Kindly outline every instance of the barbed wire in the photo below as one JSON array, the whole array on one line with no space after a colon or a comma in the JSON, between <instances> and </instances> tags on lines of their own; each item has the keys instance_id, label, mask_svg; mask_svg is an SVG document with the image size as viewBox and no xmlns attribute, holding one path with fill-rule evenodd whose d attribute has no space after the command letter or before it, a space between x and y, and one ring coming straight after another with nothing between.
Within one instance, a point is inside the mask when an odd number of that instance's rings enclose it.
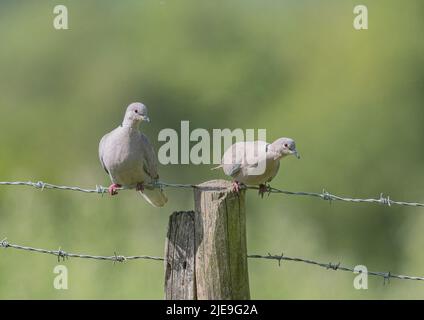
<instances>
[{"instance_id":1,"label":"barbed wire","mask_svg":"<svg viewBox=\"0 0 424 320\"><path fill-rule=\"evenodd\" d=\"M382 192L378 198L358 198L344 197L330 193L324 189L321 193L298 191L298 192L279 189L274 187L268 186L267 193L270 194L272 193L299 196L305 196L317 198L330 202L335 201L340 201L354 203L373 203L391 206L393 205L419 207L424 207L424 203L399 201L392 200L389 196L384 196ZM0 185L21 186L28 186L43 190L48 189L53 189L91 193L104 194L108 192L108 188L98 185L93 189L88 189L75 186L70 186L56 185L40 181L36 182L26 181L5 181L0 183ZM159 181L151 184L145 184L146 187L161 188L201 188L201 186L194 184L182 184L162 182ZM119 190L126 190L133 189L137 186L127 186L116 189ZM246 189L259 190L258 186L249 186L241 186Z\"/></svg>"},{"instance_id":2,"label":"barbed wire","mask_svg":"<svg viewBox=\"0 0 424 320\"><path fill-rule=\"evenodd\" d=\"M286 256L282 254L280 255L273 255L269 253L266 255L248 255L248 258L257 259L264 259L277 260L280 267L280 265L282 260L290 261L295 262L300 262L313 265L322 267L328 270L332 270L337 271L337 270L349 272L359 274L357 273L362 273L374 276L382 277L385 282L391 278L403 280L409 280L424 281L424 277L403 275L398 274L394 274L390 272L364 271L359 268L356 270L350 267L342 266L341 262L335 263L330 262L326 263L318 262L313 260Z\"/></svg>"},{"instance_id":3,"label":"barbed wire","mask_svg":"<svg viewBox=\"0 0 424 320\"><path fill-rule=\"evenodd\" d=\"M115 251L113 256L104 256L83 254L71 253L63 251L60 247L58 250L50 250L31 247L14 244L9 243L5 237L0 243L0 247L5 248L11 248L15 249L53 255L57 256L58 261L67 259L68 258L79 258L86 259L103 260L107 260L115 262L123 262L129 260L136 260L141 259L162 261L165 259L161 257L150 256L146 255L130 256L126 256L118 255Z\"/></svg>"},{"instance_id":4,"label":"barbed wire","mask_svg":"<svg viewBox=\"0 0 424 320\"><path fill-rule=\"evenodd\" d=\"M318 262L313 260L295 257L285 256L284 254L278 255L273 255L269 253L266 255L251 254L246 256L250 259L257 259L274 260L278 261L278 265L281 266L281 261L287 261L303 263L317 266L327 269L325 270L343 271L357 274L362 273L378 277L382 277L384 279L384 283L392 278L403 280L407 280L424 281L424 277L395 274L388 272L366 271L359 268L357 269L349 267L343 266L340 262L336 263L331 262L327 263ZM77 258L99 260L118 262L123 262L133 260L138 260L142 259L147 260L163 261L166 260L162 257L144 255L126 256L118 255L114 251L114 255L108 256L93 255L72 253L64 251L60 248L57 250L49 250L9 243L5 237L0 243L0 247L7 249L8 248L57 256L58 262L62 259L63 260L70 258Z\"/></svg>"}]
</instances>

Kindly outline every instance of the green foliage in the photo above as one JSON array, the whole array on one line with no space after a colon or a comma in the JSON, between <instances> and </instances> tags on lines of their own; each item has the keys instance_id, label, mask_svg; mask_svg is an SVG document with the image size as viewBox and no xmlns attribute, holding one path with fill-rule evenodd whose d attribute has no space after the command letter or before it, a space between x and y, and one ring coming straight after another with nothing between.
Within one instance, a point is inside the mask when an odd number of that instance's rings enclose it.
<instances>
[{"instance_id":1,"label":"green foliage","mask_svg":"<svg viewBox=\"0 0 424 320\"><path fill-rule=\"evenodd\" d=\"M0 147L0 180L42 180L51 183L92 187L109 181L98 161L97 148L100 137L120 123L126 104L141 100L149 107L151 122L142 127L158 149L157 133L163 128L179 128L181 120L190 120L191 128L267 128L269 141L282 136L295 137L302 159L283 159L280 173L273 183L276 187L294 190L320 191L324 188L335 193L361 197L378 197L381 191L395 199L423 202L424 177L423 120L424 77L423 8L422 1L361 1L369 7L369 30L357 31L352 28L354 1L177 1L118 1L60 1L68 7L70 30L57 31L52 27L54 2L4 2L0 3ZM251 253L280 253L351 265L364 264L371 270L423 275L424 263L422 252L424 217L422 209L361 204L328 203L317 200L275 195L260 200L252 190L248 197L248 248ZM163 254L168 215L173 211L193 208L192 191L168 189L169 203L164 209L152 208L133 192L123 192L114 198L60 191L40 191L18 187L0 187L0 238L7 236L11 242L67 251L106 255ZM130 298L163 298L163 265L159 262L139 261L120 264L69 259L69 291L58 291L53 288L55 257L11 251L0 251L0 298ZM424 293L421 283L394 280L386 287L380 279L370 279L368 291L353 289L353 275L287 262L279 269L276 263L254 260L249 263L252 298L300 298L421 298ZM206 166L175 165L160 167L161 178L168 182L195 183L223 175Z\"/></svg>"}]
</instances>

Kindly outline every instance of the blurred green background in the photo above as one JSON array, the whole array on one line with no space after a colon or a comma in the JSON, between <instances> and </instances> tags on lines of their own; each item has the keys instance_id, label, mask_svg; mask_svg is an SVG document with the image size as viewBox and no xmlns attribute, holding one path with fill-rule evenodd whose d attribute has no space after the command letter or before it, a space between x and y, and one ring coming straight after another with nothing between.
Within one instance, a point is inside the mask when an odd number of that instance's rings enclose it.
<instances>
[{"instance_id":1,"label":"blurred green background","mask_svg":"<svg viewBox=\"0 0 424 320\"><path fill-rule=\"evenodd\" d=\"M191 128L266 128L269 141L282 136L294 137L303 159L284 159L279 174L271 185L279 188L319 192L324 188L333 193L355 197L378 197L382 191L393 199L424 202L423 135L424 64L423 21L423 1L207 1L64 1L0 1L0 181L29 180L87 187L110 184L98 160L97 150L100 137L121 123L126 104L140 100L148 106L152 122L141 127L159 149L157 134L163 128L179 128L181 120L190 120ZM354 266L362 263L372 270L424 276L424 210L415 208L329 202L316 199L274 195L262 200L251 190L247 199L248 253L279 253ZM169 204L163 209L154 209L133 192L122 192L115 197L50 190L45 192L25 187L0 187L0 237L19 244L91 254L162 255L169 213L193 208L192 191L168 188ZM0 298L105 299L163 299L163 266L161 262L140 260L121 264L74 259L64 262L69 271L69 290L53 289L55 257L2 248L0 252ZM292 262L282 263L260 260L249 260L251 294L254 299L343 298L356 299L424 298L424 286L421 282L393 280L386 286L381 278L369 278L369 290L355 290L352 284L355 275ZM195 183L223 176L206 165L172 165L160 167L161 179L168 182ZM353 27L353 6L367 4L369 12L369 31L356 31ZM53 29L53 6L63 4L68 7L70 31Z\"/></svg>"}]
</instances>

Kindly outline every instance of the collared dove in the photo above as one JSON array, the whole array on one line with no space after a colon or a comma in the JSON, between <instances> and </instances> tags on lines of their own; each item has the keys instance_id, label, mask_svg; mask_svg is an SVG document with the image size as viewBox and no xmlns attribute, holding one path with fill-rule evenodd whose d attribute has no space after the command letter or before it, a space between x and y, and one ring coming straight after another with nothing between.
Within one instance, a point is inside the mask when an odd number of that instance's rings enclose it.
<instances>
[{"instance_id":1,"label":"collared dove","mask_svg":"<svg viewBox=\"0 0 424 320\"><path fill-rule=\"evenodd\" d=\"M264 192L270 188L266 184L272 180L278 172L280 164L280 160L287 155L294 155L299 159L300 157L296 149L295 140L288 138L280 138L270 144L264 141L256 141L238 142L230 146L225 152L220 163L222 164L212 169L222 168L225 174L232 177L234 181L233 186L233 191L238 192L240 188L240 183L251 185L259 185L259 194L263 197Z\"/></svg>"},{"instance_id":2,"label":"collared dove","mask_svg":"<svg viewBox=\"0 0 424 320\"><path fill-rule=\"evenodd\" d=\"M146 106L138 102L130 104L127 108L122 124L111 132L103 136L99 144L99 156L101 164L110 177L112 183L108 190L111 195L117 194L117 189L123 186L136 186L136 190L140 192L149 203L156 207L162 207L167 202L167 198L162 189L143 185L157 181L159 177L157 170L158 163L155 152L147 137L139 131L139 126L142 121L149 122Z\"/></svg>"}]
</instances>

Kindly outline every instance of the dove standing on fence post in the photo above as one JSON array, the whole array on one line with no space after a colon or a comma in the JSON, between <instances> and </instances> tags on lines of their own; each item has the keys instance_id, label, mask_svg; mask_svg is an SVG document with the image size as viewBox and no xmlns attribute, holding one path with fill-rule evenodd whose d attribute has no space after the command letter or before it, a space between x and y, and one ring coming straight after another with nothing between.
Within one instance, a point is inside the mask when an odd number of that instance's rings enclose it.
<instances>
[{"instance_id":1,"label":"dove standing on fence post","mask_svg":"<svg viewBox=\"0 0 424 320\"><path fill-rule=\"evenodd\" d=\"M122 124L111 132L103 136L99 145L99 155L100 161L103 167L108 174L112 182L108 190L111 195L117 194L117 189L123 186L136 186L136 190L151 204L156 207L163 207L168 200L162 189L144 185L156 182L159 177L157 170L158 162L154 149L148 139L139 129L140 123L144 121L149 122L146 106L138 101L130 104L127 108Z\"/></svg>"},{"instance_id":2,"label":"dove standing on fence post","mask_svg":"<svg viewBox=\"0 0 424 320\"><path fill-rule=\"evenodd\" d=\"M272 143L268 143L264 141L256 141L238 142L230 146L225 152L220 163L222 164L212 169L222 168L225 174L233 178L233 190L238 193L241 183L249 185L259 185L259 194L262 198L264 194L270 187L266 185L275 177L278 172L280 164L280 160L284 157L290 155L294 155L299 159L300 157L296 149L295 140L288 138L280 138ZM263 161L263 170L251 170L258 167L259 161ZM261 157L261 149L265 154Z\"/></svg>"}]
</instances>

